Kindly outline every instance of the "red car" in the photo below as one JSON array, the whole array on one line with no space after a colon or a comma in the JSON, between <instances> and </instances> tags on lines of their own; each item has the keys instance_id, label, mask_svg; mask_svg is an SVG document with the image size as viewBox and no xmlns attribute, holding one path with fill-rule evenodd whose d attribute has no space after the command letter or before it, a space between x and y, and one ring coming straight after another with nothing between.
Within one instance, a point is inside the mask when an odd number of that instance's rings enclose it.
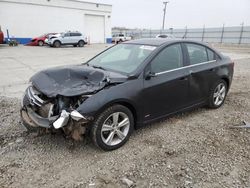
<instances>
[{"instance_id":1,"label":"red car","mask_svg":"<svg viewBox=\"0 0 250 188\"><path fill-rule=\"evenodd\" d=\"M53 35L57 33L48 33L46 34L45 34L41 36L33 38L30 43L29 43L26 45L33 46L43 46L45 44L45 40L50 36L48 35Z\"/></svg>"},{"instance_id":2,"label":"red car","mask_svg":"<svg viewBox=\"0 0 250 188\"><path fill-rule=\"evenodd\" d=\"M0 44L3 44L4 42L4 35L1 29L1 26L0 29Z\"/></svg>"}]
</instances>

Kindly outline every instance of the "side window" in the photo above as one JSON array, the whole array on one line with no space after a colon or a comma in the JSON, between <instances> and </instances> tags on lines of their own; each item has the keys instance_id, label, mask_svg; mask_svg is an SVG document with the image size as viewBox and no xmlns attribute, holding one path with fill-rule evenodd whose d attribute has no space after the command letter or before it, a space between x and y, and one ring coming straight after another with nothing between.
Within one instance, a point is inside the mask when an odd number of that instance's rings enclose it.
<instances>
[{"instance_id":1,"label":"side window","mask_svg":"<svg viewBox=\"0 0 250 188\"><path fill-rule=\"evenodd\" d=\"M66 33L65 32L64 37L69 37L70 35L70 33Z\"/></svg>"},{"instance_id":2,"label":"side window","mask_svg":"<svg viewBox=\"0 0 250 188\"><path fill-rule=\"evenodd\" d=\"M123 34L119 34L119 37L124 37L124 35Z\"/></svg>"},{"instance_id":3,"label":"side window","mask_svg":"<svg viewBox=\"0 0 250 188\"><path fill-rule=\"evenodd\" d=\"M151 68L152 72L157 73L166 71L182 67L183 66L183 62L181 45L179 44L175 44L167 47L163 50L155 57L151 63Z\"/></svg>"},{"instance_id":4,"label":"side window","mask_svg":"<svg viewBox=\"0 0 250 188\"><path fill-rule=\"evenodd\" d=\"M81 36L81 33L70 33L70 36L73 36L71 37L76 36Z\"/></svg>"},{"instance_id":5,"label":"side window","mask_svg":"<svg viewBox=\"0 0 250 188\"><path fill-rule=\"evenodd\" d=\"M209 61L216 60L217 60L218 57L217 57L216 53L215 53L211 50L207 48L207 52L208 58Z\"/></svg>"},{"instance_id":6,"label":"side window","mask_svg":"<svg viewBox=\"0 0 250 188\"><path fill-rule=\"evenodd\" d=\"M186 43L187 48L190 60L190 64L192 65L200 63L207 62L208 60L207 54L206 51L206 47L205 47L201 45L194 44L188 43Z\"/></svg>"}]
</instances>

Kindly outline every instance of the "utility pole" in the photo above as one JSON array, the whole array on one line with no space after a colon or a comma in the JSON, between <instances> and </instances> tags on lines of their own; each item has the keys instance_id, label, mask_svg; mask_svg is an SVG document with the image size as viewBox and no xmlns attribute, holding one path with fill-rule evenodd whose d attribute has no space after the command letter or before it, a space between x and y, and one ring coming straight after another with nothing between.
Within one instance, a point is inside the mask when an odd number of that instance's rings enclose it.
<instances>
[{"instance_id":1,"label":"utility pole","mask_svg":"<svg viewBox=\"0 0 250 188\"><path fill-rule=\"evenodd\" d=\"M244 29L244 22L242 22L241 27L240 35L238 44L241 44L242 40L242 37Z\"/></svg>"},{"instance_id":2,"label":"utility pole","mask_svg":"<svg viewBox=\"0 0 250 188\"><path fill-rule=\"evenodd\" d=\"M170 2L166 1L162 3L164 4L164 9L163 12L164 10L163 21L162 30L166 29L165 28L165 22L166 10L167 4Z\"/></svg>"}]
</instances>

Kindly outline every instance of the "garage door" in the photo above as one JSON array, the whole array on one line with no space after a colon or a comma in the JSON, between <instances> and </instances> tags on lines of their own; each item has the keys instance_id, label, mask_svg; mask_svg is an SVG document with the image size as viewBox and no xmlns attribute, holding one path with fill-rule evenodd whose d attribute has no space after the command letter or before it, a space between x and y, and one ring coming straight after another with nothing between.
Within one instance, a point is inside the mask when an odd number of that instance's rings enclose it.
<instances>
[{"instance_id":1,"label":"garage door","mask_svg":"<svg viewBox=\"0 0 250 188\"><path fill-rule=\"evenodd\" d=\"M90 15L85 15L85 34L89 39L90 43L105 43L105 31L104 16Z\"/></svg>"}]
</instances>

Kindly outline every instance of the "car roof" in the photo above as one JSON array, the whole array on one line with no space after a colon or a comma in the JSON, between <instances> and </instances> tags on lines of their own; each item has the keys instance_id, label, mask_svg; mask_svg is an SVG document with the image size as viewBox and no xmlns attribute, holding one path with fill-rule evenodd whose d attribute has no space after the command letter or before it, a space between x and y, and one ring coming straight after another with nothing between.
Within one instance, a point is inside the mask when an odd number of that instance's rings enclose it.
<instances>
[{"instance_id":1,"label":"car roof","mask_svg":"<svg viewBox=\"0 0 250 188\"><path fill-rule=\"evenodd\" d=\"M141 39L133 40L125 42L123 43L128 44L139 44L144 45L159 46L167 44L169 44L177 42L190 42L200 44L205 46L209 46L207 44L200 42L191 40L181 39L176 39L170 38L172 39L166 38L144 38L146 39Z\"/></svg>"},{"instance_id":2,"label":"car roof","mask_svg":"<svg viewBox=\"0 0 250 188\"><path fill-rule=\"evenodd\" d=\"M166 45L179 42L185 42L199 44L209 48L210 49L211 49L218 54L221 58L224 57L223 54L214 48L209 44L204 42L202 42L191 40L184 39L166 38L146 38L144 39L140 39L128 41L123 43L127 44L131 44L146 45L160 47L158 46Z\"/></svg>"}]
</instances>

